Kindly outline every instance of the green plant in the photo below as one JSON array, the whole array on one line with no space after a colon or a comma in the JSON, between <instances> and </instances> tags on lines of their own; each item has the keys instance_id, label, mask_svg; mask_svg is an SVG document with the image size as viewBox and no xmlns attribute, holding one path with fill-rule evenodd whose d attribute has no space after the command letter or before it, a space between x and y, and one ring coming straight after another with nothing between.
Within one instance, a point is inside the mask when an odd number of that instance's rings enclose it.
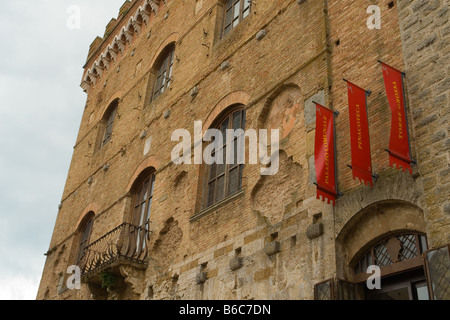
<instances>
[{"instance_id":1,"label":"green plant","mask_svg":"<svg viewBox=\"0 0 450 320\"><path fill-rule=\"evenodd\" d=\"M101 278L102 284L102 288L110 289L111 288L116 284L116 277L112 274L108 272L102 272L100 276Z\"/></svg>"}]
</instances>

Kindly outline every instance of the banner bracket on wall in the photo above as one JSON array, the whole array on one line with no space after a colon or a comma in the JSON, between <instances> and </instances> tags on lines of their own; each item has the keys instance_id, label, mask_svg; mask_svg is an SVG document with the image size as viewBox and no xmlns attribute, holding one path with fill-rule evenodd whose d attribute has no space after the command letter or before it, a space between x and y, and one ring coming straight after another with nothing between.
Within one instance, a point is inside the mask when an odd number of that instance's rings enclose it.
<instances>
[{"instance_id":1,"label":"banner bracket on wall","mask_svg":"<svg viewBox=\"0 0 450 320\"><path fill-rule=\"evenodd\" d=\"M377 182L378 178L379 180L379 175L375 173L373 174L372 175L373 180L374 178L374 183ZM353 169L353 167L351 165L347 165L347 167L351 169L352 171Z\"/></svg>"},{"instance_id":2,"label":"banner bracket on wall","mask_svg":"<svg viewBox=\"0 0 450 320\"><path fill-rule=\"evenodd\" d=\"M403 77L406 78L406 73L403 71L401 71L390 66L389 67L391 68L402 74ZM389 66L386 63L378 59L377 62L383 65Z\"/></svg>"}]
</instances>

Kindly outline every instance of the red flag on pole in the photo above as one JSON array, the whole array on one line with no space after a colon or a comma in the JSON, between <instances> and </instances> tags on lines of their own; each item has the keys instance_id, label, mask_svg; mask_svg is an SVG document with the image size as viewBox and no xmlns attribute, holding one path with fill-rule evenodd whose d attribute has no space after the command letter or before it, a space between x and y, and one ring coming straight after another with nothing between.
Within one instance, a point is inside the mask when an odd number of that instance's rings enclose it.
<instances>
[{"instance_id":1,"label":"red flag on pole","mask_svg":"<svg viewBox=\"0 0 450 320\"><path fill-rule=\"evenodd\" d=\"M335 134L334 117L337 115L333 111L315 102L316 106L316 125L315 148L315 163L317 182L317 200L321 197L325 203L327 198L329 205L332 201L335 206L335 201L338 195L337 189L336 168L335 145Z\"/></svg>"},{"instance_id":2,"label":"red flag on pole","mask_svg":"<svg viewBox=\"0 0 450 320\"><path fill-rule=\"evenodd\" d=\"M405 172L407 169L412 174L411 164L416 162L412 160L410 145L409 133L406 108L403 81L404 77L404 73L393 68L383 62L379 61L382 65L383 73L387 96L390 106L392 115L390 143L388 152L390 156L390 166L394 168L395 164L398 170L401 166Z\"/></svg>"},{"instance_id":3,"label":"red flag on pole","mask_svg":"<svg viewBox=\"0 0 450 320\"><path fill-rule=\"evenodd\" d=\"M359 178L365 185L370 184L373 188L373 182L375 175L373 175L372 170L370 140L368 120L367 103L367 97L372 93L363 89L344 79L347 83L348 88L349 110L350 123L351 141L352 163L351 167L354 179Z\"/></svg>"}]
</instances>

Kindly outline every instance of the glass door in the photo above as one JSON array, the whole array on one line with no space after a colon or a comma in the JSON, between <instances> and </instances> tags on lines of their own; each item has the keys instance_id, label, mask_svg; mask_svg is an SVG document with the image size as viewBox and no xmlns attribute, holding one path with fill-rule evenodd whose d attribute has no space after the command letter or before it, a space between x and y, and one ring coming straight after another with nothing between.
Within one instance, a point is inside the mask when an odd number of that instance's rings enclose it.
<instances>
[{"instance_id":1,"label":"glass door","mask_svg":"<svg viewBox=\"0 0 450 320\"><path fill-rule=\"evenodd\" d=\"M406 272L397 275L381 278L381 289L368 290L366 286L365 292L366 300L429 300L429 297L427 283L425 279L425 274L423 268Z\"/></svg>"},{"instance_id":2,"label":"glass door","mask_svg":"<svg viewBox=\"0 0 450 320\"><path fill-rule=\"evenodd\" d=\"M135 250L131 250L131 254L139 256L146 248L147 238L149 234L149 222L152 204L155 181L155 175L153 174L146 179L141 185L135 196L134 207L134 212L132 222L132 226L130 226L130 242L135 245Z\"/></svg>"}]
</instances>

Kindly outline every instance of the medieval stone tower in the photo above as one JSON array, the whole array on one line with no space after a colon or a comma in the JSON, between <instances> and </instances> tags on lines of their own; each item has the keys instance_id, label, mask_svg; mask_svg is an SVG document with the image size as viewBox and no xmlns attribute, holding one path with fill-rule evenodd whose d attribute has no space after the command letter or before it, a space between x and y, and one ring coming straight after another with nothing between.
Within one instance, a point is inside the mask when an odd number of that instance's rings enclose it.
<instances>
[{"instance_id":1,"label":"medieval stone tower","mask_svg":"<svg viewBox=\"0 0 450 320\"><path fill-rule=\"evenodd\" d=\"M117 17L108 24L103 38L97 37L90 47L81 85L88 95L38 294L40 299L449 299L450 187L449 125L450 77L450 38L449 3L445 0L183 0L126 0ZM193 151L189 160L179 165L172 155L177 143L171 135L180 129L190 132L190 149L203 151L209 143L195 138L211 129L279 130L279 165L276 175L261 175L264 164L211 164L195 162ZM388 152L391 114L383 80L383 73L378 59L405 73L406 111L408 119L411 153L416 162L411 173L390 166ZM367 100L373 170L379 177L371 188L352 178L347 86L343 77L373 92ZM342 194L333 206L317 198L315 160L316 102L340 114L335 120L337 187ZM381 290L369 290L366 285L369 265L379 266L383 284ZM74 269L69 266L79 267L82 288L67 286ZM246 160L255 153L248 142L245 146ZM371 14L382 23L370 28ZM232 140L221 149L237 145Z\"/></svg>"}]
</instances>

